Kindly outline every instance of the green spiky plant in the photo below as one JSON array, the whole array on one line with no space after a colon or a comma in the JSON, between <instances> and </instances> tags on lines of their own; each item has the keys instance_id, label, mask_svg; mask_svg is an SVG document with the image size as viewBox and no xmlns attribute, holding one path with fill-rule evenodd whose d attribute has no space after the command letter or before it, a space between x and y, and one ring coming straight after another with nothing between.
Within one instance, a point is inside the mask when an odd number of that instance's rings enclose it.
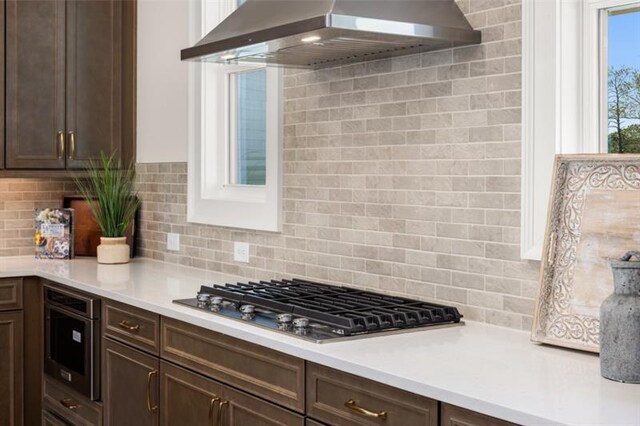
<instances>
[{"instance_id":1,"label":"green spiky plant","mask_svg":"<svg viewBox=\"0 0 640 426\"><path fill-rule=\"evenodd\" d=\"M102 232L102 237L123 237L134 218L140 203L135 186L135 169L132 163L124 167L114 154L108 156L101 151L101 158L97 162L91 161L84 176L72 176L81 195L87 202Z\"/></svg>"}]
</instances>

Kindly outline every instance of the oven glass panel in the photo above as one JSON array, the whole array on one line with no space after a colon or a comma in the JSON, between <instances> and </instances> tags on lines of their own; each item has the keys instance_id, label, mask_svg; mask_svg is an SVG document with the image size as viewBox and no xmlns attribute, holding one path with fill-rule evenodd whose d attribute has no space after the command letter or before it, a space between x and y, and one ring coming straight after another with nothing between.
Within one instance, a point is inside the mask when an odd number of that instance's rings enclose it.
<instances>
[{"instance_id":1,"label":"oven glass panel","mask_svg":"<svg viewBox=\"0 0 640 426\"><path fill-rule=\"evenodd\" d=\"M50 348L50 358L69 369L81 375L85 375L85 342L87 338L86 322L77 319L51 308L50 313L51 318L50 323L50 337L49 342Z\"/></svg>"}]
</instances>

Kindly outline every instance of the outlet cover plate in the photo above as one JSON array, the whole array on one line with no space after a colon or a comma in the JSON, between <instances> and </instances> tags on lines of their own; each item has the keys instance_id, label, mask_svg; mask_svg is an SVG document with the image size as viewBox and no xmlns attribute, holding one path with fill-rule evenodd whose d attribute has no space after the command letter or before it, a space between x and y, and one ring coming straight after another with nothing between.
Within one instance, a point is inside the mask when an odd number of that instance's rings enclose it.
<instances>
[{"instance_id":1,"label":"outlet cover plate","mask_svg":"<svg viewBox=\"0 0 640 426\"><path fill-rule=\"evenodd\" d=\"M234 242L234 260L238 262L249 263L249 254L250 246L248 243L240 242Z\"/></svg>"},{"instance_id":2,"label":"outlet cover plate","mask_svg":"<svg viewBox=\"0 0 640 426\"><path fill-rule=\"evenodd\" d=\"M180 249L180 234L174 233L168 233L167 236L167 250L170 251L179 251Z\"/></svg>"}]
</instances>

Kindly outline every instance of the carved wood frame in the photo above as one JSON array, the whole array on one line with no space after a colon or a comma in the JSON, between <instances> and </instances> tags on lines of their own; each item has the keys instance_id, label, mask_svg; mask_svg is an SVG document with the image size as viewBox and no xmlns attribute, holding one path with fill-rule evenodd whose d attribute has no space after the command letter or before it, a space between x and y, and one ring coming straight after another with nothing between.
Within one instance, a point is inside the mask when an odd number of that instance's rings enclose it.
<instances>
[{"instance_id":1,"label":"carved wood frame","mask_svg":"<svg viewBox=\"0 0 640 426\"><path fill-rule=\"evenodd\" d=\"M577 249L581 234L582 215L588 191L594 189L600 190L621 191L640 190L640 155L624 154L620 155L604 154L595 155L557 155L554 164L554 171L540 275L540 285L534 315L531 339L536 342L545 343L593 352L599 352L599 318L570 312L574 285L573 279L577 258Z\"/></svg>"}]
</instances>

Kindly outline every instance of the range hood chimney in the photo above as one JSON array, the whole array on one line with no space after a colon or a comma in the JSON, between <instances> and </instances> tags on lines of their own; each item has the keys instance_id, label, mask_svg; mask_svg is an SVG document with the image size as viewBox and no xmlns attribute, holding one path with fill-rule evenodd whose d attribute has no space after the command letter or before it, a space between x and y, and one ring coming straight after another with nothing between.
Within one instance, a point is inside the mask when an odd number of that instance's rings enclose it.
<instances>
[{"instance_id":1,"label":"range hood chimney","mask_svg":"<svg viewBox=\"0 0 640 426\"><path fill-rule=\"evenodd\" d=\"M481 40L481 33L473 29L453 0L247 0L200 41L195 46L181 50L181 59L220 63L260 63L279 66L314 69L470 44L478 44Z\"/></svg>"}]
</instances>

